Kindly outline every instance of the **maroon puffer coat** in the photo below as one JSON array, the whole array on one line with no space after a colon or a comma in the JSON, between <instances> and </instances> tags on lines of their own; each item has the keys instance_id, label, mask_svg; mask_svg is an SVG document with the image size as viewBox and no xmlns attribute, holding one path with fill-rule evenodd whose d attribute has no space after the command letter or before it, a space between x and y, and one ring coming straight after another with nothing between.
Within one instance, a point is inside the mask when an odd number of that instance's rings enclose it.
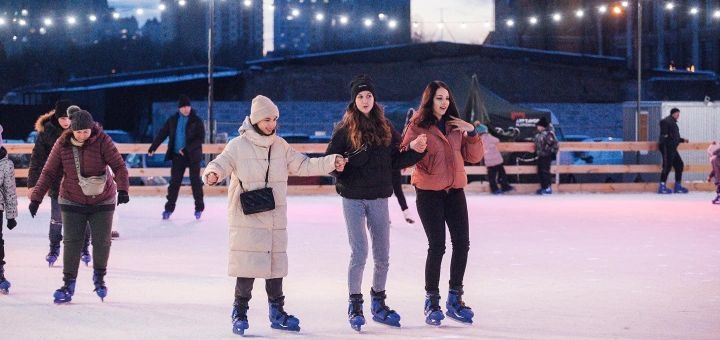
<instances>
[{"instance_id":1,"label":"maroon puffer coat","mask_svg":"<svg viewBox=\"0 0 720 340\"><path fill-rule=\"evenodd\" d=\"M40 202L53 182L58 178L62 178L59 195L63 198L76 203L86 205L94 205L116 196L116 190L128 191L129 185L128 171L124 160L111 139L97 124L92 129L91 135L79 149L80 167L81 173L84 177L104 175L109 165L114 177L108 173L108 178L105 185L105 190L100 195L92 196L84 195L79 185L73 154L73 146L70 141L72 136L72 131L66 131L58 138L52 149L38 181L35 186L31 196L31 200Z\"/></svg>"}]
</instances>

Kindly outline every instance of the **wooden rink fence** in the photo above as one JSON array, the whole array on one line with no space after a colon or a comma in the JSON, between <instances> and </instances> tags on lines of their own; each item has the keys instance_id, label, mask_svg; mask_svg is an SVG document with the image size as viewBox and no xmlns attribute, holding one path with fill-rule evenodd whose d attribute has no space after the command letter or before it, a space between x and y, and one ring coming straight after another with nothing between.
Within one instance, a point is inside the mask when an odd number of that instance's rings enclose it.
<instances>
[{"instance_id":1,"label":"wooden rink fence","mask_svg":"<svg viewBox=\"0 0 720 340\"><path fill-rule=\"evenodd\" d=\"M652 192L657 190L657 182L621 183L556 183L561 174L660 174L661 164L576 165L561 165L553 164L550 171L555 175L554 192ZM561 142L556 164L563 152L588 151L657 152L657 142ZM287 193L298 195L335 193L334 185L290 185ZM128 168L131 177L159 176L169 177L171 168ZM166 195L167 185L160 186L131 186L130 195ZM534 152L534 145L530 143L498 143L498 149L502 152ZM536 174L536 167L532 165L505 164L506 174L511 175ZM298 151L305 153L324 153L328 144L308 143L291 144ZM150 144L116 144L119 151L123 154L133 153L146 154ZM709 173L711 168L708 162L691 164L686 160L684 173ZM9 144L3 144L10 154L30 154L34 144ZM705 152L710 142L680 143L679 151ZM715 191L714 184L706 182L695 181L682 183L692 191ZM465 188L467 192L489 192L487 181L474 181ZM513 185L520 194L534 192L538 187L538 183L519 183ZM203 144L203 154L219 154L226 144ZM465 167L468 175L484 175L488 173L484 165L470 165ZM204 186L205 195L227 195L227 187L223 186L214 187ZM28 169L15 169L15 178L27 178ZM161 144L155 153L165 153L168 144ZM18 195L26 196L27 188L17 187ZM181 194L190 193L190 186L181 186ZM409 185L405 185L404 190L412 191Z\"/></svg>"}]
</instances>

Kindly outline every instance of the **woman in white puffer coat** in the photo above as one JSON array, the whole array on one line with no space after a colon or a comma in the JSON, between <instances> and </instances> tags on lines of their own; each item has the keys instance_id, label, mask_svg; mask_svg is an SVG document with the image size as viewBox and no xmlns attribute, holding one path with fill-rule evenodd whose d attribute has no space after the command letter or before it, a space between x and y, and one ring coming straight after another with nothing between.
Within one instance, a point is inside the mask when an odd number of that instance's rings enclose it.
<instances>
[{"instance_id":1,"label":"woman in white puffer coat","mask_svg":"<svg viewBox=\"0 0 720 340\"><path fill-rule=\"evenodd\" d=\"M299 331L299 319L283 311L284 297L282 290L282 279L288 273L287 244L287 210L286 201L288 176L317 176L343 170L346 161L341 155L328 155L323 157L311 158L295 150L282 138L275 134L280 111L268 97L258 96L252 100L250 116L246 117L239 130L240 136L230 141L220 155L208 164L202 177L205 184L214 185L229 177L228 199L229 248L229 275L237 278L235 290L235 300L232 314L233 332L241 335L248 328L247 311L255 278L265 278L268 297L271 327L282 330ZM272 188L276 209L253 214L244 214L240 204L240 193L266 187L266 172L268 187Z\"/></svg>"}]
</instances>

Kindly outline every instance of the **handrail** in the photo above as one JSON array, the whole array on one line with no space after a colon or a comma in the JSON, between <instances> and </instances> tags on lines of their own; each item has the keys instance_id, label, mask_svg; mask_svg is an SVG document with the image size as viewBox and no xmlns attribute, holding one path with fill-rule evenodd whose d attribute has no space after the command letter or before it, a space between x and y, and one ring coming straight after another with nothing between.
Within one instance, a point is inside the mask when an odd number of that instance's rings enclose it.
<instances>
[{"instance_id":1,"label":"handrail","mask_svg":"<svg viewBox=\"0 0 720 340\"><path fill-rule=\"evenodd\" d=\"M551 170L556 176L556 183L560 174L593 174L616 173L634 174L645 173L659 173L661 169L660 164L629 164L597 165L593 164L583 165L566 164L552 164ZM607 151L637 152L642 153L657 152L658 147L656 142L560 142L559 152L557 160L560 160L560 154L565 152L592 151L598 152ZM534 152L534 144L527 142L504 142L498 144L498 150L502 152ZM170 168L130 168L129 172L131 177L154 176L168 176ZM324 153L328 144L318 143L296 143L291 145L297 150L304 153ZM536 173L536 167L532 165L524 165L506 164L505 169L508 175L527 175ZM146 143L124 144L116 144L119 151L124 154L131 153L145 154L150 145ZM30 154L34 144L9 144L3 144L9 154ZM681 143L678 148L681 151L705 151L710 142ZM686 163L684 171L691 173L707 173L712 169L707 162L696 164L690 164ZM226 144L204 144L202 148L204 154L219 154L224 148ZM486 175L487 171L484 165L467 165L466 172L470 175ZM28 174L28 169L15 169L15 178L26 178ZM155 153L166 153L167 144L161 144ZM698 184L694 186L705 190L715 189L706 185ZM560 187L571 188L572 184L555 184ZM631 183L611 183L616 187ZM588 187L587 182L583 187ZM600 185L606 183L596 183ZM633 187L638 188L637 184Z\"/></svg>"}]
</instances>

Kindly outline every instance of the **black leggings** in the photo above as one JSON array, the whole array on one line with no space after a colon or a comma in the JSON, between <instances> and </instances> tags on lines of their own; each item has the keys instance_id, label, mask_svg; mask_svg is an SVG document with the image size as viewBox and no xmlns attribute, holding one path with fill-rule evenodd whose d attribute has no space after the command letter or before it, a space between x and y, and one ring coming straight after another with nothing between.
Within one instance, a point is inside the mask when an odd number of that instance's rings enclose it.
<instances>
[{"instance_id":1,"label":"black leggings","mask_svg":"<svg viewBox=\"0 0 720 340\"><path fill-rule=\"evenodd\" d=\"M251 293L255 278L249 278L237 277L235 289L235 299L240 300L249 301L252 297ZM268 301L272 301L283 296L282 285L282 278L265 279L265 286L268 298Z\"/></svg>"},{"instance_id":2,"label":"black leggings","mask_svg":"<svg viewBox=\"0 0 720 340\"><path fill-rule=\"evenodd\" d=\"M452 246L452 254L450 266L450 272L449 289L462 289L469 249L469 224L466 198L463 189L452 189L447 192L443 190L437 191L416 189L416 202L418 213L428 240L428 250L425 269L425 291L439 293L439 283L442 260L445 250L446 236L445 227L446 223L450 234Z\"/></svg>"},{"instance_id":3,"label":"black leggings","mask_svg":"<svg viewBox=\"0 0 720 340\"><path fill-rule=\"evenodd\" d=\"M662 163L661 182L666 182L671 168L674 170L675 176L675 183L682 183L682 175L684 167L684 163L678 152L676 147L662 145L660 150L662 154Z\"/></svg>"}]
</instances>

